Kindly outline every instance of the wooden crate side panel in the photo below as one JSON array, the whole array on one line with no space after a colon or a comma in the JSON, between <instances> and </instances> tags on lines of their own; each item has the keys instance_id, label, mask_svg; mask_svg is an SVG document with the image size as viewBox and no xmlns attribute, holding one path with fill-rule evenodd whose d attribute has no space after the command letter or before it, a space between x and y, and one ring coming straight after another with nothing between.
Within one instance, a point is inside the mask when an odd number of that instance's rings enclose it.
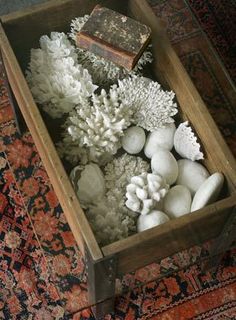
<instances>
[{"instance_id":1,"label":"wooden crate side panel","mask_svg":"<svg viewBox=\"0 0 236 320\"><path fill-rule=\"evenodd\" d=\"M124 274L135 270L155 261L159 261L164 258L185 249L189 248L194 245L199 245L208 240L217 237L220 233L224 224L229 216L232 209L236 204L236 194L215 204L213 204L203 209L171 221L167 223L134 235L128 238L106 246L102 248L104 255L116 254L118 261L117 269L119 274Z\"/></svg>"},{"instance_id":2,"label":"wooden crate side panel","mask_svg":"<svg viewBox=\"0 0 236 320\"><path fill-rule=\"evenodd\" d=\"M218 171L223 172L227 179L229 187L232 193L236 187L236 162L231 152L225 142L214 121L208 111L198 92L194 86L191 80L171 45L166 35L164 30L146 1L130 0L130 9L133 15L142 22L149 25L152 29L152 34L153 48L155 56L154 69L158 77L161 75L175 93L183 114L184 119L188 119L193 126L200 140L206 155L206 159L204 163L211 172Z\"/></svg>"},{"instance_id":3,"label":"wooden crate side panel","mask_svg":"<svg viewBox=\"0 0 236 320\"><path fill-rule=\"evenodd\" d=\"M39 38L43 35L47 34L48 36L52 31L63 32L68 32L70 29L70 23L73 18L90 13L96 4L100 3L103 5L110 7L114 7L118 10L123 11L126 7L124 0L117 1L113 0L105 0L101 1L97 0L91 0L87 1L81 0L53 0L27 8L23 10L10 14L1 17L3 25L14 52L23 71L25 70L28 64L30 56L30 48L39 48Z\"/></svg>"},{"instance_id":4,"label":"wooden crate side panel","mask_svg":"<svg viewBox=\"0 0 236 320\"><path fill-rule=\"evenodd\" d=\"M84 240L92 256L95 260L103 257L100 249L96 241L85 215L80 206L71 184L59 158L53 143L49 135L29 89L12 50L2 27L0 25L0 43L7 72L8 77L14 94L31 133L48 174L51 182L62 206L68 222L77 242L83 252L83 240Z\"/></svg>"}]
</instances>

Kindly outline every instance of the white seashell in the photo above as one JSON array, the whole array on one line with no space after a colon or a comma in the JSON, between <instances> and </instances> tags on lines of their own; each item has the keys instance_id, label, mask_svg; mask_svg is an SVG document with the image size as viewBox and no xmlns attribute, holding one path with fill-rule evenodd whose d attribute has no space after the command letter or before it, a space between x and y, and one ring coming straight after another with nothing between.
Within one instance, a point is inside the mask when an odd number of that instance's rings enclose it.
<instances>
[{"instance_id":1,"label":"white seashell","mask_svg":"<svg viewBox=\"0 0 236 320\"><path fill-rule=\"evenodd\" d=\"M200 150L200 145L197 141L197 137L194 134L191 127L189 125L188 121L181 123L176 130L174 136L174 147L177 153L184 158L185 158L189 159L193 161L197 160L204 159L203 153Z\"/></svg>"},{"instance_id":2,"label":"white seashell","mask_svg":"<svg viewBox=\"0 0 236 320\"><path fill-rule=\"evenodd\" d=\"M144 215L140 215L137 221L137 231L140 232L151 228L169 221L169 217L163 212L161 211L153 210L148 214Z\"/></svg>"},{"instance_id":3,"label":"white seashell","mask_svg":"<svg viewBox=\"0 0 236 320\"><path fill-rule=\"evenodd\" d=\"M144 149L144 151L145 155L149 158L151 158L156 151L161 147L161 148L166 149L170 151L173 147L174 141L174 135L176 128L174 123L171 123L162 128L159 128L152 132L148 135Z\"/></svg>"},{"instance_id":4,"label":"white seashell","mask_svg":"<svg viewBox=\"0 0 236 320\"><path fill-rule=\"evenodd\" d=\"M192 201L191 194L188 188L184 186L180 185L176 185L169 190L166 196L163 201L164 201L163 208L164 212L171 218L176 218L181 216L190 212L191 204Z\"/></svg>"},{"instance_id":5,"label":"white seashell","mask_svg":"<svg viewBox=\"0 0 236 320\"><path fill-rule=\"evenodd\" d=\"M165 177L166 182L171 185L172 184L176 181L178 174L178 167L177 162L172 153L167 150L161 148L152 156L151 161L151 167L154 174L156 174L161 175L164 179Z\"/></svg>"},{"instance_id":6,"label":"white seashell","mask_svg":"<svg viewBox=\"0 0 236 320\"><path fill-rule=\"evenodd\" d=\"M178 165L178 175L177 179L176 184L186 186L190 191L193 196L195 193L201 185L209 176L209 174L207 170L204 166L197 162L194 162L190 160L186 159L182 159L177 161Z\"/></svg>"},{"instance_id":7,"label":"white seashell","mask_svg":"<svg viewBox=\"0 0 236 320\"><path fill-rule=\"evenodd\" d=\"M193 200L191 208L191 212L202 208L206 205L214 202L217 198L222 188L224 182L224 178L223 174L217 172L213 174L207 179L206 179L197 191L193 199Z\"/></svg>"},{"instance_id":8,"label":"white seashell","mask_svg":"<svg viewBox=\"0 0 236 320\"><path fill-rule=\"evenodd\" d=\"M86 165L84 169L81 173L81 176L77 183L78 191L77 190L77 195L81 203L81 204L86 206L90 204L94 204L95 203L105 195L105 180L102 172L98 165L92 163L87 165Z\"/></svg>"},{"instance_id":9,"label":"white seashell","mask_svg":"<svg viewBox=\"0 0 236 320\"><path fill-rule=\"evenodd\" d=\"M124 135L122 138L122 146L124 150L130 154L136 154L140 152L143 148L146 139L144 130L140 127L137 126L133 126L124 131Z\"/></svg>"}]
</instances>

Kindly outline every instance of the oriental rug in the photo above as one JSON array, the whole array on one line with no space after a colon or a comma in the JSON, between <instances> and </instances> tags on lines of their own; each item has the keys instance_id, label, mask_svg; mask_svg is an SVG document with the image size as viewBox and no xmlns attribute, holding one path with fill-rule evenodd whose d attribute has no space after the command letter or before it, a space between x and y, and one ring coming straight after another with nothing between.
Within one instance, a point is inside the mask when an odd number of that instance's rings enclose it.
<instances>
[{"instance_id":1,"label":"oriental rug","mask_svg":"<svg viewBox=\"0 0 236 320\"><path fill-rule=\"evenodd\" d=\"M87 301L87 276L83 258L71 232L29 132L21 136L17 133L5 86L0 78L0 254L0 319L34 319L39 320L68 319L94 319ZM134 273L125 275L122 279L117 279L117 287L121 293L116 300L116 310L114 315L107 315L105 319L127 320L146 319L184 320L188 319L211 320L235 319L236 313L236 250L232 249L226 253L216 273L212 274L202 272L198 262L200 258L208 258L211 241L200 247L195 247L138 270ZM232 151L236 156L236 145L235 132L236 128L235 95L230 81L206 37L185 2L181 0L166 0L150 1L153 10L166 24L169 36L176 50L213 116Z\"/></svg>"}]
</instances>

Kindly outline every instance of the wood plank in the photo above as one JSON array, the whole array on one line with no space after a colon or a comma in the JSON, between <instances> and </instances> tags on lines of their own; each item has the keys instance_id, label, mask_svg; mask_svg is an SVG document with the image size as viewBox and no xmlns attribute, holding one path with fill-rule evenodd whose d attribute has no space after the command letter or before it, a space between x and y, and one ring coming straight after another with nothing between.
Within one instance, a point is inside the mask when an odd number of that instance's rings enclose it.
<instances>
[{"instance_id":1,"label":"wood plank","mask_svg":"<svg viewBox=\"0 0 236 320\"><path fill-rule=\"evenodd\" d=\"M204 163L207 167L213 171L219 171L224 173L228 181L230 187L233 192L236 186L236 162L232 154L224 140L202 99L193 84L190 78L172 47L160 22L158 22L156 17L152 10L146 1L130 0L130 9L133 16L151 27L153 35L152 40L154 53L156 57L154 64L154 70L157 75L162 74L171 88L176 94L177 99L180 105L185 118L187 118L193 126L202 144L207 157Z\"/></svg>"},{"instance_id":2,"label":"wood plank","mask_svg":"<svg viewBox=\"0 0 236 320\"><path fill-rule=\"evenodd\" d=\"M129 238L115 242L102 248L104 255L116 254L118 259L117 266L118 273L119 275L136 270L137 269L155 261L159 261L164 258L185 249L189 248L194 245L199 245L208 240L217 237L221 231L222 227L230 214L230 210L236 205L236 193L234 195L209 206L203 209L170 221L164 224L131 236Z\"/></svg>"},{"instance_id":3,"label":"wood plank","mask_svg":"<svg viewBox=\"0 0 236 320\"><path fill-rule=\"evenodd\" d=\"M74 191L66 173L59 158L53 143L49 135L36 105L34 101L25 79L21 71L15 56L8 41L2 26L0 26L0 43L9 81L10 81L12 89L30 131L48 174L57 196L66 216L69 225L78 244L82 251L84 250L83 241L86 243L94 260L101 259L103 256L84 213L80 206Z\"/></svg>"}]
</instances>

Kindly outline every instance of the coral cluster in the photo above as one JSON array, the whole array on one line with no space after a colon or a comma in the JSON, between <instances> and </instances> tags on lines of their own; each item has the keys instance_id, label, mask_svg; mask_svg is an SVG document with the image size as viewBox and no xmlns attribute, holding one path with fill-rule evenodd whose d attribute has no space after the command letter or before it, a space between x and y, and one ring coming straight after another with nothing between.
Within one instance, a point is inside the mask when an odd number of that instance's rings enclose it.
<instances>
[{"instance_id":1,"label":"coral cluster","mask_svg":"<svg viewBox=\"0 0 236 320\"><path fill-rule=\"evenodd\" d=\"M135 214L125 206L125 200L126 186L129 182L132 176L139 174L141 172L146 172L150 167L148 163L140 158L126 154L123 155L110 161L104 168L104 175L106 190L104 198L99 201L95 204L91 202L87 207L86 214L94 232L98 243L104 245L126 237L136 231L136 223L137 215Z\"/></svg>"},{"instance_id":2,"label":"coral cluster","mask_svg":"<svg viewBox=\"0 0 236 320\"><path fill-rule=\"evenodd\" d=\"M126 194L127 200L125 203L127 207L133 211L138 212L144 215L149 213L158 206L162 198L164 198L169 188L169 186L161 176L154 174L145 172L140 175L132 177L130 183L126 188Z\"/></svg>"},{"instance_id":3,"label":"coral cluster","mask_svg":"<svg viewBox=\"0 0 236 320\"><path fill-rule=\"evenodd\" d=\"M79 103L85 98L90 97L97 87L92 82L92 78L86 69L77 63L77 55L74 47L70 42L64 33L52 32L50 37L46 36L42 36L40 39L40 48L31 50L31 59L27 73L27 80L34 98L52 118L60 118L63 114L68 113Z\"/></svg>"}]
</instances>

